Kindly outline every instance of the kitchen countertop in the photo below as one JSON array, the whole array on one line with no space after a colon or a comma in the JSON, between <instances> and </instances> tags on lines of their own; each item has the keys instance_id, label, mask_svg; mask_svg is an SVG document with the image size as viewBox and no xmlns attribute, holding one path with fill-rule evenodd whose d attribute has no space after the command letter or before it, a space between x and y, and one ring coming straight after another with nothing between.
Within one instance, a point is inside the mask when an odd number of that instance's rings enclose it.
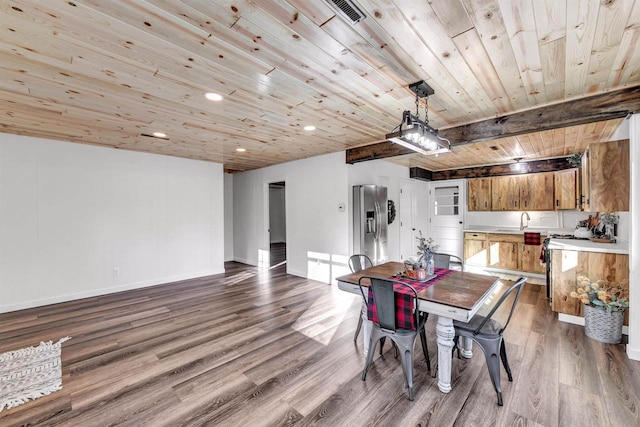
<instances>
[{"instance_id":1,"label":"kitchen countertop","mask_svg":"<svg viewBox=\"0 0 640 427\"><path fill-rule=\"evenodd\" d=\"M612 243L596 243L589 240L557 239L550 239L548 249L568 250L588 252L610 253L623 254L629 254L629 248L628 241L624 240L618 238L616 242Z\"/></svg>"},{"instance_id":2,"label":"kitchen countertop","mask_svg":"<svg viewBox=\"0 0 640 427\"><path fill-rule=\"evenodd\" d=\"M524 232L538 232L543 235L554 234L572 234L574 230L572 229L563 229L557 228L553 229L542 227L528 227L521 231L518 227L512 227L504 226L506 227L492 226L473 225L462 230L465 232L480 232L485 233L508 234L524 234Z\"/></svg>"},{"instance_id":3,"label":"kitchen countertop","mask_svg":"<svg viewBox=\"0 0 640 427\"><path fill-rule=\"evenodd\" d=\"M587 240L552 238L549 242L548 249L568 250L590 252L626 254L630 253L628 241L618 238L615 243L597 243ZM543 237L550 234L563 235L573 235L574 228L557 228L553 229L541 227L528 227L521 231L519 227L471 225L467 227L462 231L467 232L489 233L500 234L524 234L524 232L539 232Z\"/></svg>"}]
</instances>

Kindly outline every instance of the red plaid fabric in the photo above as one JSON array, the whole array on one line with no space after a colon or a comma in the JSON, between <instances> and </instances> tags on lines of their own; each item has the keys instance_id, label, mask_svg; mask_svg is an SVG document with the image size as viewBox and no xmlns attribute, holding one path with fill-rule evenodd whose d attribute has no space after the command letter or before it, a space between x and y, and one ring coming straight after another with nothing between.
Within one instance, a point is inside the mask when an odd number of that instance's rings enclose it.
<instances>
[{"instance_id":1,"label":"red plaid fabric","mask_svg":"<svg viewBox=\"0 0 640 427\"><path fill-rule=\"evenodd\" d=\"M414 305L412 292L407 288L398 284L394 284L396 311L396 328L403 329L416 329L415 316L413 312ZM411 285L418 293L423 290L431 286L446 277L455 272L455 270L451 270L439 268L435 268L434 273L438 276L427 282L416 281L408 278L399 278L391 277L394 281L401 282ZM372 288L369 288L368 293L367 314L370 321L377 323L378 319Z\"/></svg>"},{"instance_id":2,"label":"red plaid fabric","mask_svg":"<svg viewBox=\"0 0 640 427\"><path fill-rule=\"evenodd\" d=\"M527 245L536 245L536 246L541 244L541 235L540 233L530 232L525 232L524 235L524 244Z\"/></svg>"},{"instance_id":3,"label":"red plaid fabric","mask_svg":"<svg viewBox=\"0 0 640 427\"><path fill-rule=\"evenodd\" d=\"M545 238L542 245L541 246L541 250L539 258L541 265L545 265L547 261L547 253L548 249L547 249L550 238L548 237L546 238Z\"/></svg>"}]
</instances>

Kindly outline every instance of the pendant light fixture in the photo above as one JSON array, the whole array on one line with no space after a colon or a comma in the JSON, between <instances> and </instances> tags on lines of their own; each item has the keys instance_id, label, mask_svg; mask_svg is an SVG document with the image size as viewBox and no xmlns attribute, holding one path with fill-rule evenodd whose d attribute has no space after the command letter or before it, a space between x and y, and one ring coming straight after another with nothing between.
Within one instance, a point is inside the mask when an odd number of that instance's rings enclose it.
<instances>
[{"instance_id":1,"label":"pendant light fixture","mask_svg":"<svg viewBox=\"0 0 640 427\"><path fill-rule=\"evenodd\" d=\"M414 115L408 110L403 112L402 122L390 133L385 136L386 139L422 154L427 155L434 155L452 151L451 144L449 140L438 135L438 130L429 125L428 114L428 97L435 92L425 81L414 82L408 86L416 95L416 114ZM420 100L424 98L425 112L425 117L424 121L420 119L419 112Z\"/></svg>"}]
</instances>

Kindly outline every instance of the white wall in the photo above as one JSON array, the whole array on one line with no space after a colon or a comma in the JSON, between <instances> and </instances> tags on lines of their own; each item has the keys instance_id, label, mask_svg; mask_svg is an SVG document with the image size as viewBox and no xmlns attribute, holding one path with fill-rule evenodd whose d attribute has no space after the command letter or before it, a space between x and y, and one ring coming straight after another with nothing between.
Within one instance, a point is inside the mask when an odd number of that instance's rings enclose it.
<instances>
[{"instance_id":1,"label":"white wall","mask_svg":"<svg viewBox=\"0 0 640 427\"><path fill-rule=\"evenodd\" d=\"M638 242L640 242L640 114L635 114L629 119L630 159L631 163L630 168L631 177L630 194L630 225L629 230L630 240L630 300L629 321L629 342L627 348L627 353L631 359L640 360L640 246Z\"/></svg>"},{"instance_id":2,"label":"white wall","mask_svg":"<svg viewBox=\"0 0 640 427\"><path fill-rule=\"evenodd\" d=\"M624 119L610 138L609 141L614 141L626 139L630 139L630 126L631 120L627 119Z\"/></svg>"},{"instance_id":3,"label":"white wall","mask_svg":"<svg viewBox=\"0 0 640 427\"><path fill-rule=\"evenodd\" d=\"M223 272L223 181L222 166L218 164L6 134L0 134L0 305L0 312L9 311L79 298ZM115 267L119 275L112 274Z\"/></svg>"},{"instance_id":4,"label":"white wall","mask_svg":"<svg viewBox=\"0 0 640 427\"><path fill-rule=\"evenodd\" d=\"M234 174L234 258L238 261L252 265L264 266L261 261L268 261L268 218L266 214L269 182L285 181L287 253L287 273L330 283L332 279L348 272L346 262L349 252L349 234L348 226L350 214L347 208L341 213L338 205L346 205L348 200L347 181L347 168L344 151L250 171Z\"/></svg>"},{"instance_id":5,"label":"white wall","mask_svg":"<svg viewBox=\"0 0 640 427\"><path fill-rule=\"evenodd\" d=\"M506 212L466 212L465 227L480 225L506 227L519 227L522 211ZM543 211L539 212L531 211L527 211L531 219L529 222L529 227L537 227L560 228L560 215L554 211Z\"/></svg>"},{"instance_id":6,"label":"white wall","mask_svg":"<svg viewBox=\"0 0 640 427\"><path fill-rule=\"evenodd\" d=\"M233 175L225 173L224 176L224 261L233 261L234 256L233 217Z\"/></svg>"},{"instance_id":7,"label":"white wall","mask_svg":"<svg viewBox=\"0 0 640 427\"><path fill-rule=\"evenodd\" d=\"M285 199L285 188L279 187L274 187L269 189L269 211L270 233L270 243L286 243L286 222Z\"/></svg>"},{"instance_id":8,"label":"white wall","mask_svg":"<svg viewBox=\"0 0 640 427\"><path fill-rule=\"evenodd\" d=\"M425 202L417 203L418 197L428 198L428 183L409 179L408 168L380 160L349 165L345 163L345 152L310 158L252 171L234 174L234 251L236 260L253 265L261 265L260 258L266 256L268 249L266 208L265 199L269 182L286 181L285 195L287 220L286 219L288 273L329 283L336 277L349 272L346 262L352 251L352 185L369 184L385 185L388 190L388 198L395 201L398 207L400 182L406 180L414 184L415 206L424 206ZM399 259L399 222L398 217L388 228L389 259ZM416 223L424 226L425 218L418 218ZM345 207L343 212L338 211L341 204Z\"/></svg>"}]
</instances>

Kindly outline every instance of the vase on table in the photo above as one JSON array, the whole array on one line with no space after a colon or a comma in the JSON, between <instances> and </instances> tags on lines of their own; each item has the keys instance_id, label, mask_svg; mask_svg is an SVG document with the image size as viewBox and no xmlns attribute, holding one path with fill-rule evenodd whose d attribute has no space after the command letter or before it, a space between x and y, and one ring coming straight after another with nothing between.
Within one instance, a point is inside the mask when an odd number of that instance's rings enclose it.
<instances>
[{"instance_id":1,"label":"vase on table","mask_svg":"<svg viewBox=\"0 0 640 427\"><path fill-rule=\"evenodd\" d=\"M420 262L422 266L426 271L426 273L427 277L433 275L434 273L434 261L433 252L431 251L425 251L420 260Z\"/></svg>"}]
</instances>

